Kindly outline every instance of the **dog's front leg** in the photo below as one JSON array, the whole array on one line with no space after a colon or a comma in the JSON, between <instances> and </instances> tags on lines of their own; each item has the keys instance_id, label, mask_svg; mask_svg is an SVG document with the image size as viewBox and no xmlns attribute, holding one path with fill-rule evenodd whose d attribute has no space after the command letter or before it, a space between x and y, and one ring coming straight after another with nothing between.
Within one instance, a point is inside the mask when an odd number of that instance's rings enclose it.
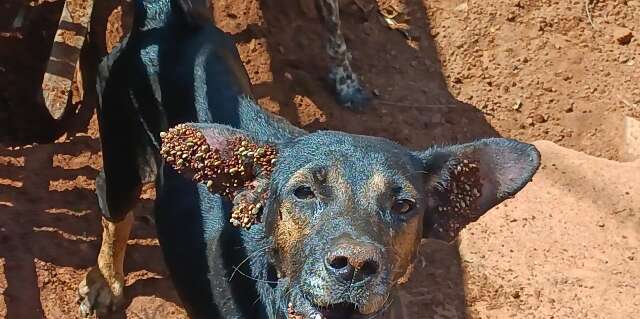
<instances>
[{"instance_id":1,"label":"dog's front leg","mask_svg":"<svg viewBox=\"0 0 640 319\"><path fill-rule=\"evenodd\" d=\"M121 222L112 222L102 217L103 232L101 246L96 266L89 271L79 287L80 309L80 315L84 317L88 317L94 312L100 315L114 310L120 306L124 300L123 290L124 286L124 274L123 265L127 243L132 226L134 217L132 212L129 212Z\"/></svg>"},{"instance_id":2,"label":"dog's front leg","mask_svg":"<svg viewBox=\"0 0 640 319\"><path fill-rule=\"evenodd\" d=\"M326 47L327 52L330 58L330 78L335 89L337 96L338 102L350 108L357 109L364 107L370 101L370 96L361 85L350 64L351 55L347 48L345 40L341 30L341 23L339 13L339 0L317 0L325 27L328 33L328 41Z\"/></svg>"}]
</instances>

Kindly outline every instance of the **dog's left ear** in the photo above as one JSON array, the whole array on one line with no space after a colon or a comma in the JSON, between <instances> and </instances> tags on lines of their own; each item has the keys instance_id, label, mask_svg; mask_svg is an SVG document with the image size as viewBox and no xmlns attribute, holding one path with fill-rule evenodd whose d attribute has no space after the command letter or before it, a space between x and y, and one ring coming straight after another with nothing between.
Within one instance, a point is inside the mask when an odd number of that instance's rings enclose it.
<instances>
[{"instance_id":1,"label":"dog's left ear","mask_svg":"<svg viewBox=\"0 0 640 319\"><path fill-rule=\"evenodd\" d=\"M481 140L471 143L446 147L437 147L415 154L422 160L425 174L427 210L424 223L424 236L449 241L454 240L460 231L468 224L475 221L491 208L520 191L530 181L540 164L540 152L532 145L502 138L493 138Z\"/></svg>"},{"instance_id":2,"label":"dog's left ear","mask_svg":"<svg viewBox=\"0 0 640 319\"><path fill-rule=\"evenodd\" d=\"M160 135L162 142L161 154L165 161L176 170L198 182L205 184L210 191L230 199L234 203L230 220L233 225L248 228L253 224L259 222L261 209L268 197L269 182L277 157L278 150L275 144L259 140L246 132L223 125L215 124L193 124L181 124Z\"/></svg>"}]
</instances>

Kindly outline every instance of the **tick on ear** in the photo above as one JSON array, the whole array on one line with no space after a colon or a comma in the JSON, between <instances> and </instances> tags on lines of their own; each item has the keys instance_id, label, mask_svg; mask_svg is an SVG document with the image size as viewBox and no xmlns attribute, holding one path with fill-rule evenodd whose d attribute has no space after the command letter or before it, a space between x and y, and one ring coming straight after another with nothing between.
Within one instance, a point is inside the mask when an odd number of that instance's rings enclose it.
<instances>
[{"instance_id":1,"label":"tick on ear","mask_svg":"<svg viewBox=\"0 0 640 319\"><path fill-rule=\"evenodd\" d=\"M208 142L207 137L198 128L185 124L180 124L160 134L162 141L161 154L167 163L180 172L188 171L194 180L205 184L209 191L230 198L234 203L230 221L233 225L247 228L258 222L258 215L262 206L264 185L264 181L269 179L276 161L277 153L276 148L270 144L259 145L245 136L239 135L221 139L215 143Z\"/></svg>"}]
</instances>

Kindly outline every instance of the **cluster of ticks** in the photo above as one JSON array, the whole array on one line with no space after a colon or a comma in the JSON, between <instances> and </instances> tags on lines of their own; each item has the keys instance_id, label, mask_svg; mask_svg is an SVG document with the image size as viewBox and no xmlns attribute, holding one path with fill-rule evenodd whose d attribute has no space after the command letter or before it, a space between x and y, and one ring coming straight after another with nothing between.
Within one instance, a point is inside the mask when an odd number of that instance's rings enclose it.
<instances>
[{"instance_id":1,"label":"cluster of ticks","mask_svg":"<svg viewBox=\"0 0 640 319\"><path fill-rule=\"evenodd\" d=\"M181 124L160 134L162 145L160 153L168 164L178 171L183 171L187 170L193 173L193 179L206 185L209 191L219 194L233 200L240 193L254 188L257 176L265 178L271 174L276 161L277 152L274 146L268 145L259 145L243 136L228 137L219 147L212 147L207 141L206 137L198 128L185 124ZM234 226L248 228L257 222L261 203L235 201L230 221Z\"/></svg>"}]
</instances>

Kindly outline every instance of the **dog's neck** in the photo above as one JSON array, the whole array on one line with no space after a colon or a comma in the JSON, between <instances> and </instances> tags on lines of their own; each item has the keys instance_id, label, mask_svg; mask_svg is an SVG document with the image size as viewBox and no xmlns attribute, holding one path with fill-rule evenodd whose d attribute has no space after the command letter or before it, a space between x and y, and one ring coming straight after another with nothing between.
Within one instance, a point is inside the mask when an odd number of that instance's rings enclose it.
<instances>
[{"instance_id":1,"label":"dog's neck","mask_svg":"<svg viewBox=\"0 0 640 319\"><path fill-rule=\"evenodd\" d=\"M245 130L263 140L270 142L281 142L306 134L307 132L293 125L285 119L279 116L264 111L255 101L252 97L242 96L238 104L239 128Z\"/></svg>"}]
</instances>

